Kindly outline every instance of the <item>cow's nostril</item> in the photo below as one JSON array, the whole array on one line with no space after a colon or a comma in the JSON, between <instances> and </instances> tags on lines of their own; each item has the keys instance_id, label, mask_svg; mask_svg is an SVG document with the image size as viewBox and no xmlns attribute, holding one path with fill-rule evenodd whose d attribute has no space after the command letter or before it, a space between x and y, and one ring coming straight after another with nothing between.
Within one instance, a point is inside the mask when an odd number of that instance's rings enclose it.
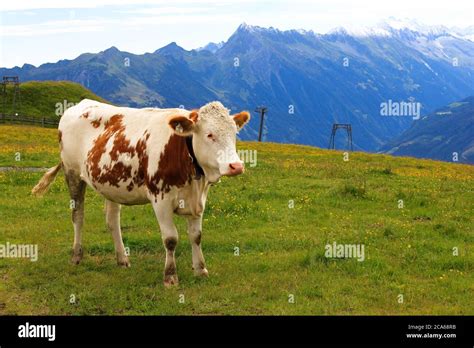
<instances>
[{"instance_id":1,"label":"cow's nostril","mask_svg":"<svg viewBox=\"0 0 474 348\"><path fill-rule=\"evenodd\" d=\"M231 164L229 164L229 167L233 170L236 168Z\"/></svg>"}]
</instances>

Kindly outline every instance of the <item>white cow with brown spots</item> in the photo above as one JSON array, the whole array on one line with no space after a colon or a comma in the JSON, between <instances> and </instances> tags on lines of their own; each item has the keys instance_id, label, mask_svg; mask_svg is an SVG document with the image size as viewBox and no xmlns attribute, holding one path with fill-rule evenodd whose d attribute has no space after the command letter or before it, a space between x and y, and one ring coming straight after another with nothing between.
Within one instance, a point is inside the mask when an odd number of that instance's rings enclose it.
<instances>
[{"instance_id":1,"label":"white cow with brown spots","mask_svg":"<svg viewBox=\"0 0 474 348\"><path fill-rule=\"evenodd\" d=\"M250 115L244 111L230 117L228 110L220 102L212 102L194 111L179 109L137 109L113 106L86 99L66 111L59 124L59 140L61 151L61 163L49 170L31 192L37 194L44 194L62 167L64 171L71 198L74 202L72 214L74 237L72 263L79 264L83 256L81 233L83 224L85 190L87 185L106 198L106 222L113 236L118 265L129 267L130 263L123 244L120 225L120 205L134 205L151 203L160 227L166 252L166 259L163 283L167 286L178 283L174 253L178 240L178 233L173 221L173 213L186 217L188 222L188 232L192 247L192 261L195 275L208 276L201 248L202 217L210 184L217 182L221 176L234 176L242 173L244 169L236 151L236 133L249 121Z\"/></svg>"}]
</instances>

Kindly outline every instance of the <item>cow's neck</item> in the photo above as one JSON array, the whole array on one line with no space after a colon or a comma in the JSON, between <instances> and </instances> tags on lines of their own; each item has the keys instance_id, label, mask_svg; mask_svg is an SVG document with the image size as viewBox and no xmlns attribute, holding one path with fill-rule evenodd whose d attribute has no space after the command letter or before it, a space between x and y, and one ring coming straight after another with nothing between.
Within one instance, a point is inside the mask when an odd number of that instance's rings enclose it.
<instances>
[{"instance_id":1,"label":"cow's neck","mask_svg":"<svg viewBox=\"0 0 474 348\"><path fill-rule=\"evenodd\" d=\"M199 164L197 159L195 155L192 143L192 139L193 139L192 135L187 137L186 138L186 142L187 148L195 168L195 177L194 179L198 180L202 177L204 176L204 172L202 168Z\"/></svg>"}]
</instances>

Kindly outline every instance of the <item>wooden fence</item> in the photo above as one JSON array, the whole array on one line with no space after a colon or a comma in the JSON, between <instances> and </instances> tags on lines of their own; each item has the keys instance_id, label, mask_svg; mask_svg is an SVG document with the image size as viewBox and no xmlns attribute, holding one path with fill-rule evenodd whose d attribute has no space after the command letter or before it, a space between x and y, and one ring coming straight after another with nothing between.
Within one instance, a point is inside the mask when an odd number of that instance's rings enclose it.
<instances>
[{"instance_id":1,"label":"wooden fence","mask_svg":"<svg viewBox=\"0 0 474 348\"><path fill-rule=\"evenodd\" d=\"M24 124L39 125L43 127L57 127L59 123L59 117L58 119L42 117L15 116L13 115L4 115L0 114L0 123Z\"/></svg>"}]
</instances>

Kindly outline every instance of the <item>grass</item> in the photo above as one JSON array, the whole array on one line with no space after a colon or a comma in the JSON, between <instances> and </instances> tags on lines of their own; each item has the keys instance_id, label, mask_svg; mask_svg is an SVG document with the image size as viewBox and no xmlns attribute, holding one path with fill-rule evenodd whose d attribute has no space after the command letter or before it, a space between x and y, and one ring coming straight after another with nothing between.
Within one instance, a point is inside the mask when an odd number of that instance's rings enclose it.
<instances>
[{"instance_id":1,"label":"grass","mask_svg":"<svg viewBox=\"0 0 474 348\"><path fill-rule=\"evenodd\" d=\"M210 191L203 227L203 248L210 275L210 279L195 279L191 269L191 248L186 236L184 220L176 219L181 238L177 250L177 263L180 285L175 289L164 289L162 282L164 255L157 223L150 206L123 207L122 222L125 244L130 248L132 269L122 269L115 266L112 238L105 228L102 198L88 189L86 200L84 239L85 258L79 267L69 264L73 235L69 209L69 200L63 177L59 176L49 193L39 200L28 193L43 174L17 171L0 172L0 242L38 244L40 258L36 263L23 259L0 259L0 305L0 314L43 314L92 315L102 314L149 315L155 314L190 315L216 314L249 315L318 315L435 314L474 315L474 260L472 255L474 198L473 189L474 167L466 165L352 152L349 162L344 162L342 153L301 146L264 143L240 142L238 148L258 151L258 165L239 177L225 178ZM59 162L55 130L18 126L0 126L0 166L50 167ZM355 259L330 259L325 257L325 245L334 243L365 244L365 261L359 262ZM21 161L15 161L15 152L21 153ZM404 303L398 303L398 294L403 294ZM455 246L459 251L459 256L452 256ZM234 256L235 247L239 247L240 255ZM294 296L294 303L288 302L290 294ZM185 303L180 303L180 295L184 295ZM403 208L399 209L399 200L403 200ZM77 302L69 303L73 294Z\"/></svg>"},{"instance_id":2,"label":"grass","mask_svg":"<svg viewBox=\"0 0 474 348\"><path fill-rule=\"evenodd\" d=\"M86 98L103 102L107 102L80 84L68 81L28 81L20 84L20 102L16 110L19 116L57 118L58 120L68 103L77 103ZM13 86L9 85L7 89L7 99L5 115L13 115L15 111L13 109Z\"/></svg>"}]
</instances>

